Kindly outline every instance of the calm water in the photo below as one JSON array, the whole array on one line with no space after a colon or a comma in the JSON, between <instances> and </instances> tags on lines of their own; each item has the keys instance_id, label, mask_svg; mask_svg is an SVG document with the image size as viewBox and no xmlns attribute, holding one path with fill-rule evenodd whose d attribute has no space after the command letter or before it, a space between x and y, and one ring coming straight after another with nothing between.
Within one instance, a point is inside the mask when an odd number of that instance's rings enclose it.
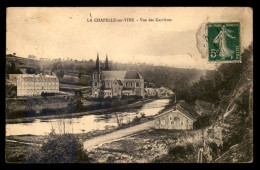
<instances>
[{"instance_id":1,"label":"calm water","mask_svg":"<svg viewBox=\"0 0 260 170\"><path fill-rule=\"evenodd\" d=\"M64 131L67 133L75 133L73 134L88 132L96 130L103 130L118 127L117 119L123 123L128 123L132 121L136 116L140 117L142 112L147 116L152 116L156 114L165 107L169 100L167 99L161 99L159 100L153 101L149 103L144 104L142 108L134 111L113 113L104 115L89 115L83 116L79 118L74 118L52 119L45 120L38 118L34 122L26 123L10 124L6 124L6 136L15 135L46 135L54 129L56 133L63 133Z\"/></svg>"}]
</instances>

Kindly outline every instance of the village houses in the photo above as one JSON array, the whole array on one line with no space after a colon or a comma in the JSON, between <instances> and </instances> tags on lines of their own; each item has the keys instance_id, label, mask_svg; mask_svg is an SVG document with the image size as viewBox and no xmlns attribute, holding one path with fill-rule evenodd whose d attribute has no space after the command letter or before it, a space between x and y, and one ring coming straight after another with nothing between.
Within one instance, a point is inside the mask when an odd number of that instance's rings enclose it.
<instances>
[{"instance_id":1,"label":"village houses","mask_svg":"<svg viewBox=\"0 0 260 170\"><path fill-rule=\"evenodd\" d=\"M175 93L171 90L164 87L156 88L150 88L146 87L145 90L145 96L150 97L158 96L160 98L165 98L172 97L174 94Z\"/></svg>"}]
</instances>

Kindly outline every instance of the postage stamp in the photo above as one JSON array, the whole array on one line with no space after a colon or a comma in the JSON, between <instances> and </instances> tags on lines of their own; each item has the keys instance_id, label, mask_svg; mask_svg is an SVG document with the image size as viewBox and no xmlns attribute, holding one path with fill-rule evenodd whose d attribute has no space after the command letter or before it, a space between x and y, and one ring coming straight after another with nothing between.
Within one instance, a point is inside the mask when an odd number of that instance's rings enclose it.
<instances>
[{"instance_id":1,"label":"postage stamp","mask_svg":"<svg viewBox=\"0 0 260 170\"><path fill-rule=\"evenodd\" d=\"M240 47L240 23L238 22L232 22L228 23L209 23L207 24L208 30L208 61L211 62L241 62Z\"/></svg>"}]
</instances>

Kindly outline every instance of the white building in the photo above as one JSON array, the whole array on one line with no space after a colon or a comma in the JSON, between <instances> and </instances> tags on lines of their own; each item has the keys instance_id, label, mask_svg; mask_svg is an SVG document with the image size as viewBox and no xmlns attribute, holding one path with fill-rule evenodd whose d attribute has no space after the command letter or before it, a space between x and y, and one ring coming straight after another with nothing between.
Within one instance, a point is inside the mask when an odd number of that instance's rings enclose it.
<instances>
[{"instance_id":1,"label":"white building","mask_svg":"<svg viewBox=\"0 0 260 170\"><path fill-rule=\"evenodd\" d=\"M42 92L55 93L59 93L59 81L57 77L55 76L46 75L42 74L37 75L33 74L21 74L17 79L17 96L28 96L41 95Z\"/></svg>"},{"instance_id":2,"label":"white building","mask_svg":"<svg viewBox=\"0 0 260 170\"><path fill-rule=\"evenodd\" d=\"M145 90L145 95L148 96L156 96L156 95L160 98L165 98L173 96L175 93L171 90L168 89L164 87L158 88L147 88L147 87L143 90Z\"/></svg>"}]
</instances>

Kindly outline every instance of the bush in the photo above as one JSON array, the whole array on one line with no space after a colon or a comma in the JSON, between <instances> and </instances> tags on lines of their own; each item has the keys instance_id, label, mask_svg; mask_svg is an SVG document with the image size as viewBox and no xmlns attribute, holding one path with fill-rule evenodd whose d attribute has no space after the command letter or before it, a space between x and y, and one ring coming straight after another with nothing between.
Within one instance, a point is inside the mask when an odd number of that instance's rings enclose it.
<instances>
[{"instance_id":1,"label":"bush","mask_svg":"<svg viewBox=\"0 0 260 170\"><path fill-rule=\"evenodd\" d=\"M32 162L54 163L88 163L89 161L88 155L87 154L85 150L84 152L83 145L75 136L68 134L58 135L52 134L48 140L41 148L40 153L32 155L27 161Z\"/></svg>"},{"instance_id":2,"label":"bush","mask_svg":"<svg viewBox=\"0 0 260 170\"><path fill-rule=\"evenodd\" d=\"M8 98L13 98L17 97L17 93L16 95L17 90L17 86L11 85L6 85L6 90L5 91L6 95L5 93L7 99Z\"/></svg>"},{"instance_id":3,"label":"bush","mask_svg":"<svg viewBox=\"0 0 260 170\"><path fill-rule=\"evenodd\" d=\"M8 109L6 109L6 118L9 119L22 118L27 116L27 114L26 110L23 110L11 111Z\"/></svg>"},{"instance_id":4,"label":"bush","mask_svg":"<svg viewBox=\"0 0 260 170\"><path fill-rule=\"evenodd\" d=\"M117 101L119 98L116 96L112 96L112 100L115 101Z\"/></svg>"},{"instance_id":5,"label":"bush","mask_svg":"<svg viewBox=\"0 0 260 170\"><path fill-rule=\"evenodd\" d=\"M128 96L123 94L121 98L122 99L128 99L130 97Z\"/></svg>"},{"instance_id":6,"label":"bush","mask_svg":"<svg viewBox=\"0 0 260 170\"><path fill-rule=\"evenodd\" d=\"M206 127L210 125L212 120L211 117L211 115L205 115L198 117L199 118L195 121L197 122L194 122L194 129L198 129Z\"/></svg>"},{"instance_id":7,"label":"bush","mask_svg":"<svg viewBox=\"0 0 260 170\"><path fill-rule=\"evenodd\" d=\"M54 96L56 94L53 92L49 92L51 93L47 92L42 92L41 95L43 97L50 96Z\"/></svg>"},{"instance_id":8,"label":"bush","mask_svg":"<svg viewBox=\"0 0 260 170\"><path fill-rule=\"evenodd\" d=\"M113 99L109 96L103 99L106 101L107 101L111 102L112 100Z\"/></svg>"},{"instance_id":9,"label":"bush","mask_svg":"<svg viewBox=\"0 0 260 170\"><path fill-rule=\"evenodd\" d=\"M145 116L146 118L145 113L141 113L141 118L145 118Z\"/></svg>"},{"instance_id":10,"label":"bush","mask_svg":"<svg viewBox=\"0 0 260 170\"><path fill-rule=\"evenodd\" d=\"M195 149L194 148L191 144L187 144L186 146L177 146L169 149L168 154L168 155L171 160L171 162L194 162L196 157Z\"/></svg>"},{"instance_id":11,"label":"bush","mask_svg":"<svg viewBox=\"0 0 260 170\"><path fill-rule=\"evenodd\" d=\"M140 119L138 116L135 116L131 123L134 124L134 125L139 123Z\"/></svg>"},{"instance_id":12,"label":"bush","mask_svg":"<svg viewBox=\"0 0 260 170\"><path fill-rule=\"evenodd\" d=\"M143 99L143 96L138 96L138 99L141 100Z\"/></svg>"}]
</instances>

